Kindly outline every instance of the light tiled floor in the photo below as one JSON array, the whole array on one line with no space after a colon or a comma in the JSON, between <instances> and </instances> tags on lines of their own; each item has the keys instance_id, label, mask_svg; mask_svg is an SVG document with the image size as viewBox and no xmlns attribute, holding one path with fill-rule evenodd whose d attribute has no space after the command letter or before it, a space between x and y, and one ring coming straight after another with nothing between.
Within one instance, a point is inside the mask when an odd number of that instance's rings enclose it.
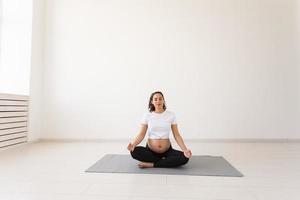
<instances>
[{"instance_id":1,"label":"light tiled floor","mask_svg":"<svg viewBox=\"0 0 300 200\"><path fill-rule=\"evenodd\" d=\"M246 200L250 199L259 200L300 200L300 143L202 143L192 142L186 143L192 150L194 155L209 155L222 156L246 176L243 177L184 176L166 175L130 174L117 174L85 173L84 171L104 155L110 153L117 153L124 154L128 153L126 149L127 143L113 142L94 143L90 142L71 142L67 143L57 142L38 142L0 151L0 200L80 200L94 200L98 199L119 200L127 199L138 200L154 200L171 199L177 200L181 199L188 200Z\"/></svg>"}]
</instances>

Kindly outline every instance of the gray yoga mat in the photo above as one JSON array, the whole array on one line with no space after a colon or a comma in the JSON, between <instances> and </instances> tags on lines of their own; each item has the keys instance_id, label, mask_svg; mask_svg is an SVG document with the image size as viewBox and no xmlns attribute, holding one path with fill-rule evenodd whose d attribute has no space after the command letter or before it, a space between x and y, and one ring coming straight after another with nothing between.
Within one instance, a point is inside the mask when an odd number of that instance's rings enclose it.
<instances>
[{"instance_id":1,"label":"gray yoga mat","mask_svg":"<svg viewBox=\"0 0 300 200\"><path fill-rule=\"evenodd\" d=\"M243 175L221 156L206 156L208 155L200 156L192 156L187 164L179 167L173 168L147 168L141 169L136 165L140 162L133 159L130 155L118 154L107 154L84 172L105 173L123 173L146 174L155 174L178 175L206 176L217 176L238 177L242 177Z\"/></svg>"}]
</instances>

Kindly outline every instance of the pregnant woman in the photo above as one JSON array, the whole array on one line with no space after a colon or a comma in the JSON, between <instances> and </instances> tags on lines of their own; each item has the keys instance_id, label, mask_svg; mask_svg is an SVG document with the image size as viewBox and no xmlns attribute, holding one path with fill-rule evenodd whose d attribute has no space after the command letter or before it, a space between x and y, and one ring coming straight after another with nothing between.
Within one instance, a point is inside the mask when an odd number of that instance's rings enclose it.
<instances>
[{"instance_id":1,"label":"pregnant woman","mask_svg":"<svg viewBox=\"0 0 300 200\"><path fill-rule=\"evenodd\" d=\"M141 129L139 133L135 139L128 144L127 148L130 152L132 157L137 160L141 161L138 166L141 168L162 167L177 167L186 164L191 156L192 156L192 152L186 146L178 130L176 119L176 117L174 113L166 109L165 100L163 95L161 91L157 91L151 94L148 107L149 111L144 114L141 123ZM171 130L177 143L183 151L173 149L169 139L169 135ZM140 146L136 146L141 143L145 136L148 130L148 139L146 147Z\"/></svg>"}]
</instances>

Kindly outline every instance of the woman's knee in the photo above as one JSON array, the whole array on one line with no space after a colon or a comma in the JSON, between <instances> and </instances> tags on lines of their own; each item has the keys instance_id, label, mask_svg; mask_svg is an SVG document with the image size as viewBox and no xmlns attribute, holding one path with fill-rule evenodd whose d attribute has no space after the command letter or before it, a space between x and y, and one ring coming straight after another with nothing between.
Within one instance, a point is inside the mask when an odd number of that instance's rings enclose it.
<instances>
[{"instance_id":1,"label":"woman's knee","mask_svg":"<svg viewBox=\"0 0 300 200\"><path fill-rule=\"evenodd\" d=\"M139 158L140 153L143 147L139 146L135 147L133 151L130 151L131 156L135 159Z\"/></svg>"},{"instance_id":2,"label":"woman's knee","mask_svg":"<svg viewBox=\"0 0 300 200\"><path fill-rule=\"evenodd\" d=\"M180 156L180 161L182 166L183 165L187 163L188 163L189 159L190 158L188 158L183 154L184 155Z\"/></svg>"},{"instance_id":3,"label":"woman's knee","mask_svg":"<svg viewBox=\"0 0 300 200\"><path fill-rule=\"evenodd\" d=\"M184 159L183 164L189 163L188 162L189 160L190 159L184 156Z\"/></svg>"}]
</instances>

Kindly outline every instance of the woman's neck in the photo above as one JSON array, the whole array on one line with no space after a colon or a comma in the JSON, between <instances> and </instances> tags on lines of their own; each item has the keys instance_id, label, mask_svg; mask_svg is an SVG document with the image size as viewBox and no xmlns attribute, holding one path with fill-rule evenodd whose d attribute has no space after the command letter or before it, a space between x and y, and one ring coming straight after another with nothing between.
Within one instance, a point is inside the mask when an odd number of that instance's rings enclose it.
<instances>
[{"instance_id":1,"label":"woman's neck","mask_svg":"<svg viewBox=\"0 0 300 200\"><path fill-rule=\"evenodd\" d=\"M157 110L156 108L154 112L156 113L160 113L164 112L164 109L162 108L158 108Z\"/></svg>"}]
</instances>

